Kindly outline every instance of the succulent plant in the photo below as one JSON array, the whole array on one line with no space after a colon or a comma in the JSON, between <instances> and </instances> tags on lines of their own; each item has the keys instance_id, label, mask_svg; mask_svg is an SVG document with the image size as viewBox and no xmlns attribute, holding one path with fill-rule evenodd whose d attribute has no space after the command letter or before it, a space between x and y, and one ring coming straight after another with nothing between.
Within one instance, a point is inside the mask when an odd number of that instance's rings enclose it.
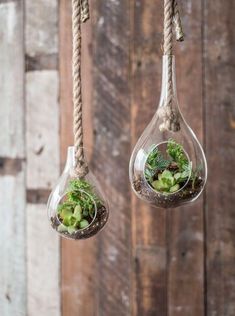
<instances>
[{"instance_id":1,"label":"succulent plant","mask_svg":"<svg viewBox=\"0 0 235 316\"><path fill-rule=\"evenodd\" d=\"M63 201L59 205L57 211L57 216L61 223L58 228L58 232L68 232L70 235L80 229L83 229L89 226L93 219L95 215L95 205L98 206L102 203L101 202L97 195L94 192L93 188L87 181L80 179L74 179L70 181L68 191Z\"/></svg>"},{"instance_id":2,"label":"succulent plant","mask_svg":"<svg viewBox=\"0 0 235 316\"><path fill-rule=\"evenodd\" d=\"M162 154L158 148L154 146L153 150L150 153L147 160L146 165L145 172L145 176L148 182L152 182L156 172L165 170L170 165L171 161L164 158Z\"/></svg>"},{"instance_id":3,"label":"succulent plant","mask_svg":"<svg viewBox=\"0 0 235 316\"><path fill-rule=\"evenodd\" d=\"M186 182L191 177L193 182L193 177L195 173L192 173L192 165L189 161L184 151L183 147L174 140L170 139L167 144L167 148L166 150L167 156L167 160L156 146L153 149L150 153L147 160L145 170L145 177L148 182L156 191L164 193L174 193L178 191Z\"/></svg>"}]
</instances>

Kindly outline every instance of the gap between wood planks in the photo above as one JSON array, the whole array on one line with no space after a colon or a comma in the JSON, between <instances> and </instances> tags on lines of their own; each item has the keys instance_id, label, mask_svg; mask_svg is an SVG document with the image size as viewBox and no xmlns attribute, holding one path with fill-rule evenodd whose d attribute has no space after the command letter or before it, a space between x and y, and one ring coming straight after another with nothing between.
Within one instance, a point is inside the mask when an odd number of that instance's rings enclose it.
<instances>
[{"instance_id":1,"label":"gap between wood planks","mask_svg":"<svg viewBox=\"0 0 235 316\"><path fill-rule=\"evenodd\" d=\"M47 70L58 70L58 54L56 53L52 54L45 54L34 56L30 56L26 54L25 61L25 70L26 72L30 71Z\"/></svg>"},{"instance_id":2,"label":"gap between wood planks","mask_svg":"<svg viewBox=\"0 0 235 316\"><path fill-rule=\"evenodd\" d=\"M21 172L23 167L23 163L25 162L25 159L21 158L14 158L4 157L0 157L0 176L14 176Z\"/></svg>"}]
</instances>

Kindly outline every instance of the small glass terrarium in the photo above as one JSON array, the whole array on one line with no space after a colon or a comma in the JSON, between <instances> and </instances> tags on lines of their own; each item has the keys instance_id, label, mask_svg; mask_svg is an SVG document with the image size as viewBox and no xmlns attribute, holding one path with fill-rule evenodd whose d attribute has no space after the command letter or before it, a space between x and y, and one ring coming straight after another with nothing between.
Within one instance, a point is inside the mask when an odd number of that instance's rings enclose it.
<instances>
[{"instance_id":1,"label":"small glass terrarium","mask_svg":"<svg viewBox=\"0 0 235 316\"><path fill-rule=\"evenodd\" d=\"M149 125L145 130L134 148L130 162L129 173L132 187L137 196L156 207L167 208L173 208L196 200L203 190L207 179L207 164L203 150L195 135L184 119L179 109L176 91L175 70L174 58L171 56L163 56L163 72L162 91L159 106L155 115ZM169 81L172 81L173 86L170 107L168 102L169 98ZM170 73L173 78L168 78ZM169 67L173 68L169 73Z\"/></svg>"},{"instance_id":2,"label":"small glass terrarium","mask_svg":"<svg viewBox=\"0 0 235 316\"><path fill-rule=\"evenodd\" d=\"M56 186L50 196L48 203L48 215L51 225L58 233L64 237L77 240L89 238L97 234L105 225L108 219L109 212L108 208L108 204L103 193L90 170L83 178L78 176L75 170L75 158L74 147L69 147L66 165L64 170Z\"/></svg>"}]
</instances>

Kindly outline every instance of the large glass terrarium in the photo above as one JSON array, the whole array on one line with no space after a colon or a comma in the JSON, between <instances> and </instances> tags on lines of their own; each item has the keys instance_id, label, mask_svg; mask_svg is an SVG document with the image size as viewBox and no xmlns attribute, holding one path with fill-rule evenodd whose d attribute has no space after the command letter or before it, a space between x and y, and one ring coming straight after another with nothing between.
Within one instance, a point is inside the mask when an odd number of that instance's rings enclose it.
<instances>
[{"instance_id":1,"label":"large glass terrarium","mask_svg":"<svg viewBox=\"0 0 235 316\"><path fill-rule=\"evenodd\" d=\"M157 111L152 120L143 133L136 145L131 157L129 169L129 174L132 187L137 196L147 202L156 207L167 208L172 208L195 201L201 195L207 179L207 164L203 150L193 131L188 125L183 117L179 108L176 89L175 66L175 57L166 55L163 58L163 64L162 87L160 101ZM174 86L169 90L169 81Z\"/></svg>"}]
</instances>

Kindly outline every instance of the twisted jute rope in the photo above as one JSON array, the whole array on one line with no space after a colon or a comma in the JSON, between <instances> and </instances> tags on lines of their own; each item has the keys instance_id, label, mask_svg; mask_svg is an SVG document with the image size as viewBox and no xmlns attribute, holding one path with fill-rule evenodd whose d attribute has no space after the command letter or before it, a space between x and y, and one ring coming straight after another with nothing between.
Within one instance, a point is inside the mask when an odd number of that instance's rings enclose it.
<instances>
[{"instance_id":1,"label":"twisted jute rope","mask_svg":"<svg viewBox=\"0 0 235 316\"><path fill-rule=\"evenodd\" d=\"M164 0L164 55L168 57L167 67L167 95L166 104L160 108L159 107L158 114L159 118L163 121L159 128L160 128L160 131L170 131L175 132L180 130L179 114L178 110L173 108L172 103L174 95L173 78L172 68L173 58L173 21L175 25L176 41L183 41L184 37L177 1L175 0Z\"/></svg>"},{"instance_id":2,"label":"twisted jute rope","mask_svg":"<svg viewBox=\"0 0 235 316\"><path fill-rule=\"evenodd\" d=\"M88 173L88 166L84 155L83 140L83 133L82 110L82 91L81 68L81 47L82 43L81 38L81 22L84 22L89 19L89 7L88 0L72 0L72 21L73 43L73 94L74 116L74 136L75 158L75 169L78 176L83 177Z\"/></svg>"}]
</instances>

